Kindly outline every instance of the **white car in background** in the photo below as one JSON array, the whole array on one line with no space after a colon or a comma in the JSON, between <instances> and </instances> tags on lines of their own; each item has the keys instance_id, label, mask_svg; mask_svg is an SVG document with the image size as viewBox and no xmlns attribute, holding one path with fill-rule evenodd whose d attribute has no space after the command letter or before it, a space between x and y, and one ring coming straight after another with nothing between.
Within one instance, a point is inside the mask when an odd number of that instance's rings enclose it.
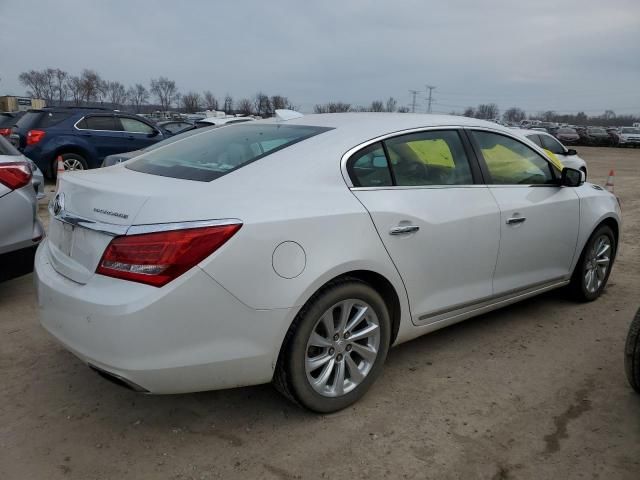
<instances>
[{"instance_id":1,"label":"white car in background","mask_svg":"<svg viewBox=\"0 0 640 480\"><path fill-rule=\"evenodd\" d=\"M618 146L625 146L629 145L634 146L640 146L640 128L636 127L620 127L618 135L619 140L618 142Z\"/></svg>"},{"instance_id":2,"label":"white car in background","mask_svg":"<svg viewBox=\"0 0 640 480\"><path fill-rule=\"evenodd\" d=\"M36 254L36 280L41 323L59 342L104 376L136 390L153 393L179 393L273 382L285 395L313 411L330 412L345 408L363 395L381 372L389 347L474 316L567 284L578 300L595 300L605 287L615 257L622 219L616 198L600 187L585 183L582 171L555 168L541 149L509 129L488 122L462 117L408 114L280 115L280 120L257 121L204 131L121 164L97 170L64 174L52 205L49 235Z\"/></svg>"},{"instance_id":3,"label":"white car in background","mask_svg":"<svg viewBox=\"0 0 640 480\"><path fill-rule=\"evenodd\" d=\"M577 153L576 149L569 149L554 137L550 134L542 131L530 129L514 130L519 134L525 137L540 147L553 153L560 161L564 166L583 171L588 178L587 164Z\"/></svg>"}]
</instances>

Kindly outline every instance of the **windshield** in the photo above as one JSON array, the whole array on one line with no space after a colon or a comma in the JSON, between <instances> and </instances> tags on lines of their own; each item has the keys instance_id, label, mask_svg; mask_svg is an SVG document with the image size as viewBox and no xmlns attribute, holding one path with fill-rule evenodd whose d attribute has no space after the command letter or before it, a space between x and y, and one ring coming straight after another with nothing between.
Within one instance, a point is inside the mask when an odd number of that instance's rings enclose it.
<instances>
[{"instance_id":1,"label":"windshield","mask_svg":"<svg viewBox=\"0 0 640 480\"><path fill-rule=\"evenodd\" d=\"M574 129L568 128L562 128L558 130L558 133L565 134L576 134L576 132Z\"/></svg>"},{"instance_id":2,"label":"windshield","mask_svg":"<svg viewBox=\"0 0 640 480\"><path fill-rule=\"evenodd\" d=\"M331 129L329 128L309 126L262 124L258 125L247 123L208 131L196 130L191 138L175 141L163 148L152 151L128 163L126 168L139 172L175 178L209 182L279 150Z\"/></svg>"},{"instance_id":3,"label":"windshield","mask_svg":"<svg viewBox=\"0 0 640 480\"><path fill-rule=\"evenodd\" d=\"M606 134L605 130L600 128L594 128L596 129L592 129L589 131L593 134Z\"/></svg>"},{"instance_id":4,"label":"windshield","mask_svg":"<svg viewBox=\"0 0 640 480\"><path fill-rule=\"evenodd\" d=\"M626 128L622 128L621 133L628 134L640 134L640 128L634 128L628 127Z\"/></svg>"}]
</instances>

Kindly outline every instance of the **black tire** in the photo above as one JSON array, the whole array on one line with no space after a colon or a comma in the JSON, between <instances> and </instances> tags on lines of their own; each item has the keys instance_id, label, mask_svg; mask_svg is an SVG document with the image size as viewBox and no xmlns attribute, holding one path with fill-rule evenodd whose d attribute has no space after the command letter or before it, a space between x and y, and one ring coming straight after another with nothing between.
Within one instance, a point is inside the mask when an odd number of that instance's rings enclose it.
<instances>
[{"instance_id":1,"label":"black tire","mask_svg":"<svg viewBox=\"0 0 640 480\"><path fill-rule=\"evenodd\" d=\"M78 154L74 153L65 153L61 154L63 161L66 164L71 163L80 164L82 168L76 168L76 170L86 170L89 168L87 162L84 157ZM51 173L52 171L52 178L56 178L57 174L57 155L52 164Z\"/></svg>"},{"instance_id":2,"label":"black tire","mask_svg":"<svg viewBox=\"0 0 640 480\"><path fill-rule=\"evenodd\" d=\"M640 393L640 308L636 314L630 326L626 340L625 351L625 359L624 359L627 378L629 383L636 392Z\"/></svg>"},{"instance_id":3,"label":"black tire","mask_svg":"<svg viewBox=\"0 0 640 480\"><path fill-rule=\"evenodd\" d=\"M573 273L569 287L575 299L579 301L586 302L592 301L598 298L605 288L614 263L617 250L616 238L611 228L606 225L600 225L592 234L585 246ZM589 255L595 247L595 242L604 235L609 238L611 246L610 260L608 268L600 286L594 291L589 291L586 284L585 277L590 260Z\"/></svg>"},{"instance_id":4,"label":"black tire","mask_svg":"<svg viewBox=\"0 0 640 480\"><path fill-rule=\"evenodd\" d=\"M300 311L286 335L276 368L273 380L274 386L289 399L312 411L320 413L330 413L346 408L361 398L380 374L388 352L390 342L391 322L386 304L378 292L368 284L356 278L343 278L328 284L315 294ZM347 393L333 397L325 396L315 391L308 380L305 365L307 354L307 343L319 320L327 311L340 302L349 299L356 299L367 303L373 310L379 322L380 334L378 352L367 375L354 389Z\"/></svg>"}]
</instances>

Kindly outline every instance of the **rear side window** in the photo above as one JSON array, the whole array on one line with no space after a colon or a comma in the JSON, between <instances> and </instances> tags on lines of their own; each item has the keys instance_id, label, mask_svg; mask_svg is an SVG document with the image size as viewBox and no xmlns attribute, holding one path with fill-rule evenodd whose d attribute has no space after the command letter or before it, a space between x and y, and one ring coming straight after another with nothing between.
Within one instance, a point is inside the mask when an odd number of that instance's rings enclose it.
<instances>
[{"instance_id":1,"label":"rear side window","mask_svg":"<svg viewBox=\"0 0 640 480\"><path fill-rule=\"evenodd\" d=\"M37 124L37 128L45 128L54 126L69 118L72 114L72 112L45 112L43 116L39 120Z\"/></svg>"},{"instance_id":2,"label":"rear side window","mask_svg":"<svg viewBox=\"0 0 640 480\"><path fill-rule=\"evenodd\" d=\"M137 133L150 134L154 132L153 128L145 123L138 120L126 117L119 117L123 130L130 133Z\"/></svg>"},{"instance_id":3,"label":"rear side window","mask_svg":"<svg viewBox=\"0 0 640 480\"><path fill-rule=\"evenodd\" d=\"M29 130L36 127L36 123L39 121L40 117L44 115L44 112L40 111L29 111L23 115L15 124L20 130L25 131Z\"/></svg>"},{"instance_id":4,"label":"rear side window","mask_svg":"<svg viewBox=\"0 0 640 480\"><path fill-rule=\"evenodd\" d=\"M116 123L116 119L112 116L87 116L76 126L80 129L97 130L117 131L121 131L123 129L118 125Z\"/></svg>"},{"instance_id":5,"label":"rear side window","mask_svg":"<svg viewBox=\"0 0 640 480\"><path fill-rule=\"evenodd\" d=\"M298 125L282 125L266 124L254 125L246 124L205 131L201 131L190 137L167 145L162 148L150 152L127 164L127 168L139 172L175 178L209 182L268 155L331 129L330 128Z\"/></svg>"},{"instance_id":6,"label":"rear side window","mask_svg":"<svg viewBox=\"0 0 640 480\"><path fill-rule=\"evenodd\" d=\"M361 150L349 159L349 165L348 169L355 187L375 187L392 186L393 184L389 167L382 144L379 142L371 145Z\"/></svg>"},{"instance_id":7,"label":"rear side window","mask_svg":"<svg viewBox=\"0 0 640 480\"><path fill-rule=\"evenodd\" d=\"M457 131L451 130L422 132L396 137L385 141L397 186L444 185L468 185L474 183L469 162L461 140Z\"/></svg>"}]
</instances>

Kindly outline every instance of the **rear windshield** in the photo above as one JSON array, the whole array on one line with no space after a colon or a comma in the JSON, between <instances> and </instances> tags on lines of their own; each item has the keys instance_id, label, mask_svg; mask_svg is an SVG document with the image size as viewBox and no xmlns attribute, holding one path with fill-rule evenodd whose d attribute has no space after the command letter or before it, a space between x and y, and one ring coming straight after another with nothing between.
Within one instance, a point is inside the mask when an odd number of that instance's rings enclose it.
<instances>
[{"instance_id":1,"label":"rear windshield","mask_svg":"<svg viewBox=\"0 0 640 480\"><path fill-rule=\"evenodd\" d=\"M576 134L576 130L569 128L562 128L558 130L558 133L565 134Z\"/></svg>"},{"instance_id":2,"label":"rear windshield","mask_svg":"<svg viewBox=\"0 0 640 480\"><path fill-rule=\"evenodd\" d=\"M628 128L623 128L621 129L621 133L628 134L640 134L640 128L634 128L626 127Z\"/></svg>"},{"instance_id":3,"label":"rear windshield","mask_svg":"<svg viewBox=\"0 0 640 480\"><path fill-rule=\"evenodd\" d=\"M247 123L203 132L196 130L197 134L148 153L128 163L126 168L139 172L175 178L208 182L277 151L331 129L329 128L311 126L266 124L254 125Z\"/></svg>"},{"instance_id":4,"label":"rear windshield","mask_svg":"<svg viewBox=\"0 0 640 480\"><path fill-rule=\"evenodd\" d=\"M600 128L595 128L590 130L591 133L600 134L606 134L605 130Z\"/></svg>"},{"instance_id":5,"label":"rear windshield","mask_svg":"<svg viewBox=\"0 0 640 480\"><path fill-rule=\"evenodd\" d=\"M29 111L20 118L16 124L17 127L23 130L27 130L35 128L45 128L53 126L70 117L74 113L70 111L68 112L65 111L61 112L37 111Z\"/></svg>"},{"instance_id":6,"label":"rear windshield","mask_svg":"<svg viewBox=\"0 0 640 480\"><path fill-rule=\"evenodd\" d=\"M5 136L0 135L0 155L21 155L19 151L8 141L3 137Z\"/></svg>"}]
</instances>

